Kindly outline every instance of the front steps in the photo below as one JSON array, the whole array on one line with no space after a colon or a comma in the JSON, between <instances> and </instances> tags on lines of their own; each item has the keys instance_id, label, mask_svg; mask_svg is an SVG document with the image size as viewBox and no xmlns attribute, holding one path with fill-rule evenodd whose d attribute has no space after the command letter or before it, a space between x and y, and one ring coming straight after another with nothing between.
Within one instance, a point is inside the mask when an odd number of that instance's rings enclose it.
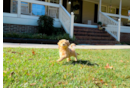
<instances>
[{"instance_id":1,"label":"front steps","mask_svg":"<svg viewBox=\"0 0 134 88\"><path fill-rule=\"evenodd\" d=\"M76 38L78 43L80 44L84 44L99 45L114 45L119 43L115 40L117 39L115 39L109 34L105 31L100 30L97 28L92 28L80 27L76 27L75 25L74 30L74 34Z\"/></svg>"}]
</instances>

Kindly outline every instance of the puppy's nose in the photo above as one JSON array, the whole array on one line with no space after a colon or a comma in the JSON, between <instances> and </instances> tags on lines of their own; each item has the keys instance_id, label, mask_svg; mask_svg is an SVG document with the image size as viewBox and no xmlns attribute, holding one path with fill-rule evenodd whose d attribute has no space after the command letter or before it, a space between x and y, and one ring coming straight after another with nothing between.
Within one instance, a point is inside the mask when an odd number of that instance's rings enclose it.
<instances>
[{"instance_id":1,"label":"puppy's nose","mask_svg":"<svg viewBox=\"0 0 134 88\"><path fill-rule=\"evenodd\" d=\"M64 43L63 46L65 45Z\"/></svg>"}]
</instances>

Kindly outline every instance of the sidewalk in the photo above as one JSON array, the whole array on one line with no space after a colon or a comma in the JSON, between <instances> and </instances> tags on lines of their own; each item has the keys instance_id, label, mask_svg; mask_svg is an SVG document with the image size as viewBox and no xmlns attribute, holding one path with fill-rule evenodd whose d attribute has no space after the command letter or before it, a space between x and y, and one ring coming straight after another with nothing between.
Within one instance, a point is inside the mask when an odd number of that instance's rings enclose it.
<instances>
[{"instance_id":1,"label":"sidewalk","mask_svg":"<svg viewBox=\"0 0 134 88\"><path fill-rule=\"evenodd\" d=\"M58 49L58 45L46 44L33 44L19 43L3 43L3 47L13 47L13 48L17 47L26 48L47 48ZM130 45L77 45L73 48L78 49L130 49Z\"/></svg>"}]
</instances>

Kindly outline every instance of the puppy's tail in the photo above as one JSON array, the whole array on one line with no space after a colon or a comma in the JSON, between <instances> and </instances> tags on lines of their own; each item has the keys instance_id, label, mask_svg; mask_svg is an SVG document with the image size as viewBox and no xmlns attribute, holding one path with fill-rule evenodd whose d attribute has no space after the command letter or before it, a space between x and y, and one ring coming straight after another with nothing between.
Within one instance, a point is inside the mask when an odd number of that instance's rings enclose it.
<instances>
[{"instance_id":1,"label":"puppy's tail","mask_svg":"<svg viewBox=\"0 0 134 88\"><path fill-rule=\"evenodd\" d=\"M73 42L70 46L72 48L74 48L72 47L76 45L74 44Z\"/></svg>"},{"instance_id":2,"label":"puppy's tail","mask_svg":"<svg viewBox=\"0 0 134 88\"><path fill-rule=\"evenodd\" d=\"M76 46L73 42L70 46L71 49L73 49L73 46ZM79 55L81 54L77 53L75 54Z\"/></svg>"}]
</instances>

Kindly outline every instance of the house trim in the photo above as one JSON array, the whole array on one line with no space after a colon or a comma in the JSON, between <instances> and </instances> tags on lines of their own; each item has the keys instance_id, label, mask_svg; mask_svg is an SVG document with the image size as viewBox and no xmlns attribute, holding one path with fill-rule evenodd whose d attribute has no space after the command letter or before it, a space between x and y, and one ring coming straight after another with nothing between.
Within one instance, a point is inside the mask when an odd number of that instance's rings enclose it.
<instances>
[{"instance_id":1,"label":"house trim","mask_svg":"<svg viewBox=\"0 0 134 88\"><path fill-rule=\"evenodd\" d=\"M56 7L59 7L59 4L52 3L46 2L37 1L29 0L20 0L23 2L28 2L34 4L32 3L37 4L44 5Z\"/></svg>"},{"instance_id":2,"label":"house trim","mask_svg":"<svg viewBox=\"0 0 134 88\"><path fill-rule=\"evenodd\" d=\"M3 18L4 16L9 17L17 17L17 14L13 13L9 13L3 12Z\"/></svg>"},{"instance_id":3,"label":"house trim","mask_svg":"<svg viewBox=\"0 0 134 88\"><path fill-rule=\"evenodd\" d=\"M120 15L116 14L108 13L102 12L109 16L120 17ZM122 15L121 14L121 18L129 19L128 18L130 17Z\"/></svg>"},{"instance_id":4,"label":"house trim","mask_svg":"<svg viewBox=\"0 0 134 88\"><path fill-rule=\"evenodd\" d=\"M37 22L38 19L40 18L36 16L32 16L22 15L19 17L17 17L17 14L5 13L3 13L3 23L12 24L26 25L30 25L37 26L38 25ZM53 24L54 22L53 26L56 27L60 28L61 26L61 24L59 20L60 19L54 18L54 20Z\"/></svg>"}]
</instances>

